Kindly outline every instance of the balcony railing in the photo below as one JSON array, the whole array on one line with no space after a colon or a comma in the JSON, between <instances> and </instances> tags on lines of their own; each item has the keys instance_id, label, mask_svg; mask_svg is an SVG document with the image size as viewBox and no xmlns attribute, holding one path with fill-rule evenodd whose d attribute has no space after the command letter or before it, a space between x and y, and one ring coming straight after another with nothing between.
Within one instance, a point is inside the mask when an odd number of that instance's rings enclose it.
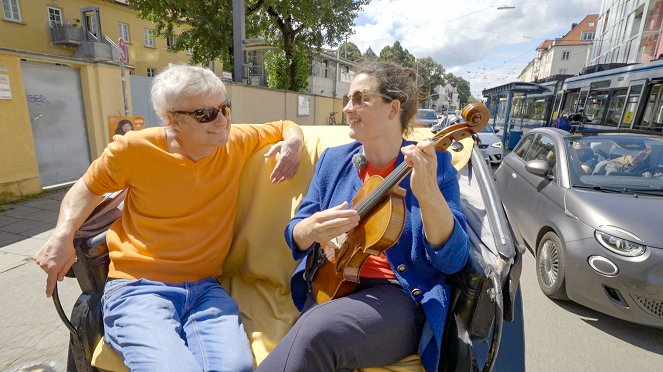
<instances>
[{"instance_id":1,"label":"balcony railing","mask_svg":"<svg viewBox=\"0 0 663 372\"><path fill-rule=\"evenodd\" d=\"M71 46L80 45L83 39L82 29L81 28L68 25L55 25L50 28L52 41L54 44L67 45Z\"/></svg>"},{"instance_id":2,"label":"balcony railing","mask_svg":"<svg viewBox=\"0 0 663 372\"><path fill-rule=\"evenodd\" d=\"M89 59L97 61L108 61L118 59L115 57L114 48L110 45L105 43L97 42L86 42L88 41L82 43L76 51L73 57L78 58Z\"/></svg>"}]
</instances>

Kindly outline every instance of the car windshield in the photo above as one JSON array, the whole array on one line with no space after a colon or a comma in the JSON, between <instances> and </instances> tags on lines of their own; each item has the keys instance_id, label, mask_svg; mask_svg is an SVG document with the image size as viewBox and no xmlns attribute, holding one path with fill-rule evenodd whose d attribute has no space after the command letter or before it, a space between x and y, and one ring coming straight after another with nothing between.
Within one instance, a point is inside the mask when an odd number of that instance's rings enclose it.
<instances>
[{"instance_id":1,"label":"car windshield","mask_svg":"<svg viewBox=\"0 0 663 372\"><path fill-rule=\"evenodd\" d=\"M494 134L495 132L493 128L490 124L486 124L486 126L479 132L482 133L490 133Z\"/></svg>"},{"instance_id":2,"label":"car windshield","mask_svg":"<svg viewBox=\"0 0 663 372\"><path fill-rule=\"evenodd\" d=\"M663 136L658 135L611 133L583 134L567 138L566 142L571 182L574 187L589 188L600 190L618 190L627 192L640 191L644 192L651 191L659 192L663 191Z\"/></svg>"},{"instance_id":3,"label":"car windshield","mask_svg":"<svg viewBox=\"0 0 663 372\"><path fill-rule=\"evenodd\" d=\"M435 111L433 110L419 110L417 115L418 119L424 119L433 120L437 120L437 115Z\"/></svg>"}]
</instances>

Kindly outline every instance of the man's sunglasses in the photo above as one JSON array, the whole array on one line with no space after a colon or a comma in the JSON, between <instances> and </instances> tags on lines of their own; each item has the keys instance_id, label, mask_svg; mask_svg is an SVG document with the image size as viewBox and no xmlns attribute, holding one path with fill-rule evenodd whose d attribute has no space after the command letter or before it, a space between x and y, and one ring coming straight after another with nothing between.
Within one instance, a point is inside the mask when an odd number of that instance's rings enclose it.
<instances>
[{"instance_id":1,"label":"man's sunglasses","mask_svg":"<svg viewBox=\"0 0 663 372\"><path fill-rule=\"evenodd\" d=\"M199 123L208 123L213 121L217 118L220 112L224 117L230 116L231 112L231 106L230 101L226 101L217 108L211 108L197 109L189 112L187 111L172 111L173 113L184 114L191 116L195 120Z\"/></svg>"},{"instance_id":2,"label":"man's sunglasses","mask_svg":"<svg viewBox=\"0 0 663 372\"><path fill-rule=\"evenodd\" d=\"M389 101L393 101L393 98L381 93L368 90L357 90L352 93L343 97L343 107L347 106L347 105L351 100L353 107L359 107L363 105L368 102L371 98L375 96L379 96Z\"/></svg>"}]
</instances>

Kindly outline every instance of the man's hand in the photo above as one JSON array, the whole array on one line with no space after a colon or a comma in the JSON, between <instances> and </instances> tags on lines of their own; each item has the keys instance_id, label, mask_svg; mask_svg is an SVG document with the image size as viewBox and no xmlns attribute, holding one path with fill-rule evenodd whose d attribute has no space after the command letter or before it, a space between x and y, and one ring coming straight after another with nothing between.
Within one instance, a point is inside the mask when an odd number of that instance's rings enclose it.
<instances>
[{"instance_id":1,"label":"man's hand","mask_svg":"<svg viewBox=\"0 0 663 372\"><path fill-rule=\"evenodd\" d=\"M265 155L266 159L279 154L275 168L270 175L270 179L272 183L280 183L294 176L298 168L301 158L301 152L302 142L301 138L294 137L283 141L281 141L272 146Z\"/></svg>"},{"instance_id":2,"label":"man's hand","mask_svg":"<svg viewBox=\"0 0 663 372\"><path fill-rule=\"evenodd\" d=\"M65 238L58 235L54 234L41 248L35 255L34 260L47 274L46 296L51 298L57 281L62 281L69 268L76 262L75 250L73 244L73 239Z\"/></svg>"}]
</instances>

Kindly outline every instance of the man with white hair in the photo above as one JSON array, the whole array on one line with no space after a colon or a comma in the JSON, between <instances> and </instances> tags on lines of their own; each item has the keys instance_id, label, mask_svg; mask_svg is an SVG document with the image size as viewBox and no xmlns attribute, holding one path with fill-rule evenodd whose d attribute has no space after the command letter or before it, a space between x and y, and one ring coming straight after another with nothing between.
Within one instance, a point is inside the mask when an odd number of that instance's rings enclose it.
<instances>
[{"instance_id":1,"label":"man with white hair","mask_svg":"<svg viewBox=\"0 0 663 372\"><path fill-rule=\"evenodd\" d=\"M174 64L154 78L151 95L154 108L164 126L129 132L124 136L114 136L113 140L63 198L56 229L35 257L35 261L47 274L46 296L51 296L57 280L61 280L75 261L74 234L99 202L104 193L127 189L122 216L108 229L107 240L111 262L102 300L106 342L119 354L131 371L252 371L253 360L249 344L240 319L237 305L215 279L230 248L242 166L251 154L267 144L274 144L265 157L280 156L270 177L273 183L284 181L294 175L299 165L303 136L298 125L287 121L231 128L230 108L224 84L212 71L199 67Z\"/></svg>"}]
</instances>

